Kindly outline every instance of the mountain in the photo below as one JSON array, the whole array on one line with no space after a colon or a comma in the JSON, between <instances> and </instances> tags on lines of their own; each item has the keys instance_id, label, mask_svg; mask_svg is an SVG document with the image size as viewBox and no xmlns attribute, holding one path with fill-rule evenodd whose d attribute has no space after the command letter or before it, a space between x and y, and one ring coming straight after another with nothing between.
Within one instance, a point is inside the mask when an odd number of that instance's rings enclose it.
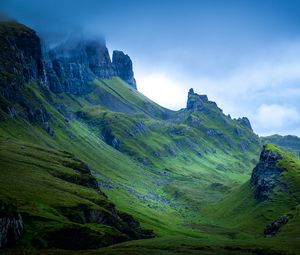
<instances>
[{"instance_id":1,"label":"mountain","mask_svg":"<svg viewBox=\"0 0 300 255\"><path fill-rule=\"evenodd\" d=\"M272 136L261 137L262 141L265 143L272 143L277 145L287 150L295 152L299 157L300 155L300 138L296 136L290 135L283 136L279 135L270 135Z\"/></svg>"},{"instance_id":2,"label":"mountain","mask_svg":"<svg viewBox=\"0 0 300 255\"><path fill-rule=\"evenodd\" d=\"M235 219L230 219L230 209L245 201L242 195L251 196L252 189L249 185L252 169L257 165L262 146L260 138L253 132L249 120L245 117L234 119L223 113L216 103L209 100L207 96L195 93L192 88L187 92L187 107L175 112L161 107L137 91L130 57L119 51L114 51L111 61L104 40L83 39L64 43L42 52L39 38L33 30L16 22L2 22L0 26L0 132L1 176L0 195L1 205L0 220L5 223L1 229L1 245L7 247L3 251L10 254L35 251L43 253L46 248L48 254L67 254L69 250L85 250L84 254L92 253L107 254L185 254L189 253L222 254L266 254L270 247L268 241L262 240L257 246L253 227L256 221L250 217L251 224L236 226L232 221L243 218L245 212L234 211ZM280 246L276 247L270 254L280 254ZM276 207L274 214L280 216L283 210ZM288 241L284 252L290 249Z\"/></svg>"}]
</instances>

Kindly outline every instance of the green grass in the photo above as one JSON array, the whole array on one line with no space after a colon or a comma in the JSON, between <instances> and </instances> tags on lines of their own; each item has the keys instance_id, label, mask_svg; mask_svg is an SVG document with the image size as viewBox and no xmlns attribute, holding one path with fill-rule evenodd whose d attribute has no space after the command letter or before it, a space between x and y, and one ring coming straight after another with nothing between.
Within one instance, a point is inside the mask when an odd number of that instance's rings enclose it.
<instances>
[{"instance_id":1,"label":"green grass","mask_svg":"<svg viewBox=\"0 0 300 255\"><path fill-rule=\"evenodd\" d=\"M257 250L269 250L274 243L261 237L263 227L281 213L285 212L293 202L282 199L276 205L272 212L265 212L264 206L255 204L248 183L252 169L258 161L260 146L257 136L234 120L226 116L217 108L207 102L207 112L170 111L159 106L117 78L109 80L94 81L96 88L89 94L82 96L46 93L35 84L29 84L25 87L32 92L23 95L38 105L42 104L51 115L51 126L55 132L53 136L49 135L41 124L32 124L21 118L12 119L1 113L5 121L0 122L1 150L1 183L1 195L7 199L22 201L20 211L49 219L44 229L55 229L64 224L72 224L56 209L62 206L72 208L79 203L103 209L99 204L99 194L56 177L58 172L62 175L76 175L72 169L61 165L69 153L88 164L99 182L102 190L119 209L136 217L145 228L154 229L157 239L129 242L90 253L109 254L184 254L188 253L215 254L257 254ZM105 128L110 128L114 136L119 138L121 145L118 151L102 141ZM38 220L31 225L22 245L29 248L31 235L43 233L43 225ZM86 225L93 237L95 232L110 235L112 230L104 226ZM279 236L271 240L280 239L273 249L281 250L280 243L284 242L283 250L295 249L292 244ZM219 136L207 136L207 130L217 129L225 135ZM298 161L291 157L285 164L298 166ZM200 127L193 127L189 118L201 122ZM296 179L298 172L293 170L289 178ZM297 232L294 228L287 229L291 237ZM55 106L62 105L66 108L61 113ZM103 196L100 200L105 204L108 200ZM293 181L295 191L300 185ZM241 149L241 143L247 144L246 149ZM242 135L236 135L237 128Z\"/></svg>"}]
</instances>

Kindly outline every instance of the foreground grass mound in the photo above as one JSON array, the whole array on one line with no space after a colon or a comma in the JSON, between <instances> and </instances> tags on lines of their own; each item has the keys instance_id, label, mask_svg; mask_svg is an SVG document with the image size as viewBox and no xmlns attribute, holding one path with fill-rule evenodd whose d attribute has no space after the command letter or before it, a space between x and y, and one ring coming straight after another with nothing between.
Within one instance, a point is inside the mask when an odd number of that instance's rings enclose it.
<instances>
[{"instance_id":1,"label":"foreground grass mound","mask_svg":"<svg viewBox=\"0 0 300 255\"><path fill-rule=\"evenodd\" d=\"M15 231L14 226L8 226L7 233L3 233L1 237L7 234L7 240L3 245L9 245L18 240L18 247L28 248L32 247L39 248L87 249L100 247L127 240L148 237L152 237L151 231L146 231L140 228L139 223L129 215L117 211L115 205L109 201L105 194L100 191L96 180L92 175L89 166L76 158L73 154L63 151L54 150L26 143L21 143L14 140L1 138L0 143L0 155L1 159L0 166L0 199L2 206L2 213L6 211L6 217L12 218L16 212L21 219L20 235L17 240L12 240L11 231ZM2 214L2 219L6 218Z\"/></svg>"}]
</instances>

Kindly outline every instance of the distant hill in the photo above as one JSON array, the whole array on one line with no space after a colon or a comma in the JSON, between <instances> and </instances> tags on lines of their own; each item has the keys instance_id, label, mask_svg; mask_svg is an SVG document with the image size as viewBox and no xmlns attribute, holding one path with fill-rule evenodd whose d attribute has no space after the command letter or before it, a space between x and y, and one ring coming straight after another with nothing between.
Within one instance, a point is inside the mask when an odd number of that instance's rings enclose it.
<instances>
[{"instance_id":1,"label":"distant hill","mask_svg":"<svg viewBox=\"0 0 300 255\"><path fill-rule=\"evenodd\" d=\"M272 143L277 145L280 146L286 150L289 150L295 152L299 157L300 155L300 138L296 136L290 135L283 136L279 135L275 134L277 135L265 136L267 137L261 137L263 143Z\"/></svg>"}]
</instances>

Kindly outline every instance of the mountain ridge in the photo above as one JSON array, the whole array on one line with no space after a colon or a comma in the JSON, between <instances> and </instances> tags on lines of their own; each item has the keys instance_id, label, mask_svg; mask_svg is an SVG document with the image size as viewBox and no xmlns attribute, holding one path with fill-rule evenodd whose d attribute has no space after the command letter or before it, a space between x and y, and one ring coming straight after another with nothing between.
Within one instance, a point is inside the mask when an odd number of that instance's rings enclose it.
<instances>
[{"instance_id":1,"label":"mountain ridge","mask_svg":"<svg viewBox=\"0 0 300 255\"><path fill-rule=\"evenodd\" d=\"M249 217L253 222L246 222L244 215L236 205L243 204L247 198L259 214L265 212L251 192L250 179L251 172L259 160L261 141L253 131L247 118L234 119L224 114L215 102L209 101L207 96L197 94L191 89L187 96L187 107L178 111L172 111L158 105L143 95L124 79L133 79L132 64L125 55L125 62L121 66L129 76L84 79L82 84L70 82L76 89L63 85L56 91L47 86L42 78L45 72L39 73L39 61L22 53L33 47L39 58L43 58L35 47L38 43L33 31L14 23L14 34L9 37L16 41L20 37L33 36L35 44L18 47L14 44L7 45L7 41L0 43L6 54L26 56L17 60L0 56L1 65L0 88L1 103L0 118L0 142L3 161L0 173L3 177L0 191L1 199L19 201L16 208L24 219L24 234L13 251L49 248L49 254L58 252L54 249L95 249L99 246L101 237L105 236L103 247L124 240L124 233L109 222L86 221L94 217L93 209L114 203L125 214L119 215L109 206L103 209L117 218L123 216L131 222L128 227L134 232L138 229L151 229L156 237L148 240L132 241L91 252L115 254L131 254L172 253L177 250L180 254L205 252L209 254L254 254L267 252L274 243L266 241L254 228L255 218ZM89 70L97 70L100 59L93 54L92 59L85 59L81 62L75 57L75 66L87 65ZM62 245L63 235L77 233L83 238L74 242L67 240L68 247ZM82 188L82 182L89 181L92 176L102 192L96 194L92 187ZM263 226L277 219L279 215L274 211L271 217L259 217L259 223ZM26 62L33 62L33 71L26 80L27 71L19 67ZM27 216L37 214L48 222L44 229L38 222ZM91 177L78 173L78 164L91 173ZM283 207L291 201L281 200L278 212L284 212ZM59 63L60 68L74 62L65 59ZM16 73L9 68L16 66L21 80L17 81ZM102 196L102 205L93 200L97 196ZM286 243L286 250L294 246L283 238ZM67 195L51 197L51 192ZM280 254L280 248L275 242L276 254ZM152 232L146 230L147 237L153 237ZM13 193L7 188L15 184ZM243 220L246 224L236 224L239 219ZM58 52L50 60L55 62ZM27 173L22 179L22 168ZM292 187L296 190L296 183L291 182ZM235 215L236 219L229 218L230 214ZM83 235L89 235L91 239L85 239ZM284 228L291 226L292 220ZM56 232L59 238L53 239ZM66 166L65 161L73 163ZM291 173L297 175L296 170Z\"/></svg>"}]
</instances>

